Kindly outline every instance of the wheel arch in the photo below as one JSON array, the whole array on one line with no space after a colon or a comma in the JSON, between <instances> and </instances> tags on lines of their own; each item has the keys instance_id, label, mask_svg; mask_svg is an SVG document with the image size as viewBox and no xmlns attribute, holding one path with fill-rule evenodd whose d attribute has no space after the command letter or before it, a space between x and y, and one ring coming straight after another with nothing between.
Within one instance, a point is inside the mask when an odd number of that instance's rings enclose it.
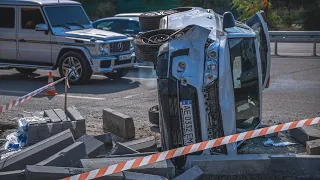
<instances>
[{"instance_id":1,"label":"wheel arch","mask_svg":"<svg viewBox=\"0 0 320 180\"><path fill-rule=\"evenodd\" d=\"M89 64L93 64L90 62L91 56L89 52L86 48L82 47L78 47L66 46L67 47L62 47L59 51L59 53L56 59L55 63L54 68L58 68L60 60L61 57L66 53L72 51L80 53L85 56L87 61L88 61Z\"/></svg>"}]
</instances>

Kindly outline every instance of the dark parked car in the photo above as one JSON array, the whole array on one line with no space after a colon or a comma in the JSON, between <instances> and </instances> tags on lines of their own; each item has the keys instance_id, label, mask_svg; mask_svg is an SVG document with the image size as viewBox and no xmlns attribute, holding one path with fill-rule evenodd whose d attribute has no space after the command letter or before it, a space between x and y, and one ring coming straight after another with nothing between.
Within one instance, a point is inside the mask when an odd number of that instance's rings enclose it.
<instances>
[{"instance_id":1,"label":"dark parked car","mask_svg":"<svg viewBox=\"0 0 320 180\"><path fill-rule=\"evenodd\" d=\"M139 17L110 17L108 18L104 18L93 22L92 25L95 28L110 31L128 35L129 36L134 37L140 33L141 31L139 23Z\"/></svg>"}]
</instances>

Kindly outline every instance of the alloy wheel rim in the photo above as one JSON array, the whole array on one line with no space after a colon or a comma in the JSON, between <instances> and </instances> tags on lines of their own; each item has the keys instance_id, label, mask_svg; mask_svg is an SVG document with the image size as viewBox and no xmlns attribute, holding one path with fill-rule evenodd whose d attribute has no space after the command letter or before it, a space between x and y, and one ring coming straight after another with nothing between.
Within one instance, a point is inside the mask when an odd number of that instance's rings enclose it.
<instances>
[{"instance_id":1,"label":"alloy wheel rim","mask_svg":"<svg viewBox=\"0 0 320 180\"><path fill-rule=\"evenodd\" d=\"M67 69L69 73L68 78L71 81L76 81L80 79L83 69L79 60L75 57L70 56L70 57L65 58L62 65L63 75L64 73L64 76Z\"/></svg>"}]
</instances>

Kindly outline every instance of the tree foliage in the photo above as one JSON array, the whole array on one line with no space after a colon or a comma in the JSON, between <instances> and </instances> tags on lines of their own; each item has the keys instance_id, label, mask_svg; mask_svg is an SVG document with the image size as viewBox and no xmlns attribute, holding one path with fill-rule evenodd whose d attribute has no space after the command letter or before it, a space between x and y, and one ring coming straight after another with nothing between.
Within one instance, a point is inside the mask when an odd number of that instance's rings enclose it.
<instances>
[{"instance_id":1,"label":"tree foliage","mask_svg":"<svg viewBox=\"0 0 320 180\"><path fill-rule=\"evenodd\" d=\"M320 17L320 0L307 0L303 1L303 6L304 10L301 15L301 16L303 20L302 22L304 31L305 30L320 30L320 25L319 21Z\"/></svg>"}]
</instances>

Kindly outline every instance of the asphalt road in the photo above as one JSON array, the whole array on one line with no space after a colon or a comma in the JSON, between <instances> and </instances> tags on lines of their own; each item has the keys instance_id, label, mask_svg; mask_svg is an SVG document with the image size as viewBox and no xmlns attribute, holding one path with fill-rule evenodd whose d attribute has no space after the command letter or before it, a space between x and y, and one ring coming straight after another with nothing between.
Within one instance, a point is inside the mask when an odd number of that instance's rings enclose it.
<instances>
[{"instance_id":1,"label":"asphalt road","mask_svg":"<svg viewBox=\"0 0 320 180\"><path fill-rule=\"evenodd\" d=\"M300 57L284 57L272 56L271 79L271 83L269 88L264 91L263 96L263 124L272 125L289 121L317 116L320 114L320 57L304 57L312 54L312 45L308 44L279 44L279 54L288 55L303 55ZM157 104L157 98L155 74L151 69L145 68L142 74L137 71L132 71L128 76L121 80L116 81L110 80L103 76L93 76L92 80L84 85L72 86L68 91L68 106L76 106L87 120L87 132L90 134L98 134L103 132L102 125L102 111L105 107L117 110L134 118L136 130L136 138L145 137L150 135L154 135L158 136L159 129L148 122L148 109L153 105ZM31 77L23 76L13 69L11 70L0 70L0 104L2 105L47 84L47 71L38 71ZM46 97L43 93L36 96L7 112L0 114L0 124L7 123L16 124L15 118L19 117L24 111L32 112L55 108L64 108L64 84L59 84L55 86L59 95L53 98ZM53 78L57 80L59 77L56 71ZM317 53L320 55L320 46ZM304 54L296 53L298 51Z\"/></svg>"}]
</instances>

